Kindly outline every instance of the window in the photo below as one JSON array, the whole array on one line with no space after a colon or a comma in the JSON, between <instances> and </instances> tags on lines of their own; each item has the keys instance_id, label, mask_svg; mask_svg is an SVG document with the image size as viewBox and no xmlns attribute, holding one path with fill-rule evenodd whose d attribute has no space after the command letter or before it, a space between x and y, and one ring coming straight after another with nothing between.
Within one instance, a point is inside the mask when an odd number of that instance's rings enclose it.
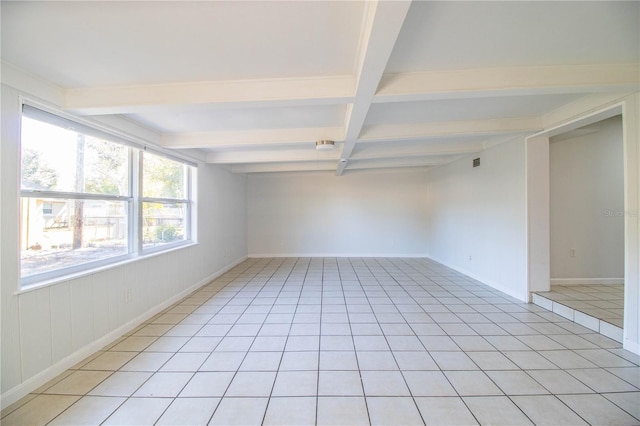
<instances>
[{"instance_id":1,"label":"window","mask_svg":"<svg viewBox=\"0 0 640 426\"><path fill-rule=\"evenodd\" d=\"M183 241L188 237L187 219L190 215L188 195L189 169L186 165L176 161L146 152L143 155L143 180L142 184L143 192L143 248L147 249L152 248L176 241Z\"/></svg>"},{"instance_id":2,"label":"window","mask_svg":"<svg viewBox=\"0 0 640 426\"><path fill-rule=\"evenodd\" d=\"M131 141L57 115L24 104L22 122L21 152L21 272L23 285L58 277L183 244L191 240L191 184L194 172L193 164L155 152L145 150Z\"/></svg>"}]
</instances>

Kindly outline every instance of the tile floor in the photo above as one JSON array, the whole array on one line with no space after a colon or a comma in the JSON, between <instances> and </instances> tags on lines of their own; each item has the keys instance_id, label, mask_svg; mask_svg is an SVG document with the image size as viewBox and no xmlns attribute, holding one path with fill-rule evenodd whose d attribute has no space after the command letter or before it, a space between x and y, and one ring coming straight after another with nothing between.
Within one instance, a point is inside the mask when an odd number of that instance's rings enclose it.
<instances>
[{"instance_id":1,"label":"tile floor","mask_svg":"<svg viewBox=\"0 0 640 426\"><path fill-rule=\"evenodd\" d=\"M538 292L538 294L550 300L558 302L575 310L607 322L618 327L622 327L624 314L624 285L620 284L618 285L553 285L550 292Z\"/></svg>"},{"instance_id":2,"label":"tile floor","mask_svg":"<svg viewBox=\"0 0 640 426\"><path fill-rule=\"evenodd\" d=\"M640 425L640 357L620 349L620 344L536 305L523 303L427 259L313 259L250 259L3 411L1 424L102 424L215 425L400 424L547 424Z\"/></svg>"}]
</instances>

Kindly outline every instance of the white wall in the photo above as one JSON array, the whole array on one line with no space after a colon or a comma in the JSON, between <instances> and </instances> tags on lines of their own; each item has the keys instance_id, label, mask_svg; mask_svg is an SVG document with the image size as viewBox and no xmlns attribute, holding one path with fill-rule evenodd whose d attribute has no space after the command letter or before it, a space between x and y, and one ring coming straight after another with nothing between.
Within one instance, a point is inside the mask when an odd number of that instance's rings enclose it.
<instances>
[{"instance_id":1,"label":"white wall","mask_svg":"<svg viewBox=\"0 0 640 426\"><path fill-rule=\"evenodd\" d=\"M480 154L481 166L472 168L472 157L463 158L448 165L431 169L429 176L429 190L428 253L431 258L522 300L527 300L526 263L526 219L524 141L518 140L491 147Z\"/></svg>"},{"instance_id":2,"label":"white wall","mask_svg":"<svg viewBox=\"0 0 640 426\"><path fill-rule=\"evenodd\" d=\"M198 170L198 245L132 262L125 265L16 295L19 283L18 205L19 125L20 112L19 91L3 84L2 88L1 181L1 215L0 220L2 237L1 302L1 377L2 405L5 406L102 346L186 291L205 283L217 274L246 257L246 176L232 174L222 168L200 163ZM124 300L125 289L132 291L132 300L126 304Z\"/></svg>"},{"instance_id":3,"label":"white wall","mask_svg":"<svg viewBox=\"0 0 640 426\"><path fill-rule=\"evenodd\" d=\"M551 280L591 283L613 281L621 282L624 275L624 181L622 119L618 116L587 126L597 132L582 135L580 130L550 138L550 228ZM570 250L575 248L575 257L571 256Z\"/></svg>"},{"instance_id":4,"label":"white wall","mask_svg":"<svg viewBox=\"0 0 640 426\"><path fill-rule=\"evenodd\" d=\"M426 170L400 171L388 171L348 173L340 177L328 172L256 174L248 177L248 244L250 256L280 256L284 255L301 256L422 256L426 255L427 177Z\"/></svg>"}]
</instances>

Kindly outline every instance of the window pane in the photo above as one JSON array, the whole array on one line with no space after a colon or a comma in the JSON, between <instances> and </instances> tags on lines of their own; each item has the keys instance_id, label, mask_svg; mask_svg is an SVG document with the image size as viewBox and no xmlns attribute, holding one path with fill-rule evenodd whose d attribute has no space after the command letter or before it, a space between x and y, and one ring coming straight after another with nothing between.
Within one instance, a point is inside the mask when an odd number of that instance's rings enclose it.
<instances>
[{"instance_id":1,"label":"window pane","mask_svg":"<svg viewBox=\"0 0 640 426\"><path fill-rule=\"evenodd\" d=\"M187 211L187 205L183 203L155 203L143 202L143 248L150 248L173 242L185 240L186 236L185 228Z\"/></svg>"},{"instance_id":2,"label":"window pane","mask_svg":"<svg viewBox=\"0 0 640 426\"><path fill-rule=\"evenodd\" d=\"M176 161L145 152L143 162L143 196L149 198L163 198L186 199L186 165Z\"/></svg>"},{"instance_id":3,"label":"window pane","mask_svg":"<svg viewBox=\"0 0 640 426\"><path fill-rule=\"evenodd\" d=\"M22 118L22 165L21 188L25 189L117 195L128 196L129 192L128 154L129 150L126 146L79 133L75 131L25 117Z\"/></svg>"},{"instance_id":4,"label":"window pane","mask_svg":"<svg viewBox=\"0 0 640 426\"><path fill-rule=\"evenodd\" d=\"M128 253L127 202L114 201L61 199L48 199L24 197L21 200L22 229L21 242L21 261L23 277L100 260Z\"/></svg>"}]
</instances>

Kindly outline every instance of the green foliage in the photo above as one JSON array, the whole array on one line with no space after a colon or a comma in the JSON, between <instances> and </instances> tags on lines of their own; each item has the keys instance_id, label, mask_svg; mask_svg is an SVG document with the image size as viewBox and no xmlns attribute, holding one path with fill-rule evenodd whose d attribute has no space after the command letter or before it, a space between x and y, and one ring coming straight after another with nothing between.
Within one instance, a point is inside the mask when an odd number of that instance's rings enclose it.
<instances>
[{"instance_id":1,"label":"green foliage","mask_svg":"<svg viewBox=\"0 0 640 426\"><path fill-rule=\"evenodd\" d=\"M23 150L22 157L22 187L26 189L43 189L52 190L56 188L58 177L57 172L46 164L41 157L41 153L33 149L28 148Z\"/></svg>"},{"instance_id":2,"label":"green foliage","mask_svg":"<svg viewBox=\"0 0 640 426\"><path fill-rule=\"evenodd\" d=\"M155 229L155 233L156 241L170 242L178 240L182 238L182 233L176 226L163 224L164 225L158 225Z\"/></svg>"},{"instance_id":3,"label":"green foliage","mask_svg":"<svg viewBox=\"0 0 640 426\"><path fill-rule=\"evenodd\" d=\"M180 199L185 197L184 190L184 180L185 174L184 165L178 162L148 153L144 153L144 168L143 191L145 197L162 198L169 198Z\"/></svg>"},{"instance_id":4,"label":"green foliage","mask_svg":"<svg viewBox=\"0 0 640 426\"><path fill-rule=\"evenodd\" d=\"M85 166L85 189L87 192L113 195L126 195L128 192L126 175L128 170L127 149L121 145L101 140L90 139L87 143L87 158Z\"/></svg>"}]
</instances>

